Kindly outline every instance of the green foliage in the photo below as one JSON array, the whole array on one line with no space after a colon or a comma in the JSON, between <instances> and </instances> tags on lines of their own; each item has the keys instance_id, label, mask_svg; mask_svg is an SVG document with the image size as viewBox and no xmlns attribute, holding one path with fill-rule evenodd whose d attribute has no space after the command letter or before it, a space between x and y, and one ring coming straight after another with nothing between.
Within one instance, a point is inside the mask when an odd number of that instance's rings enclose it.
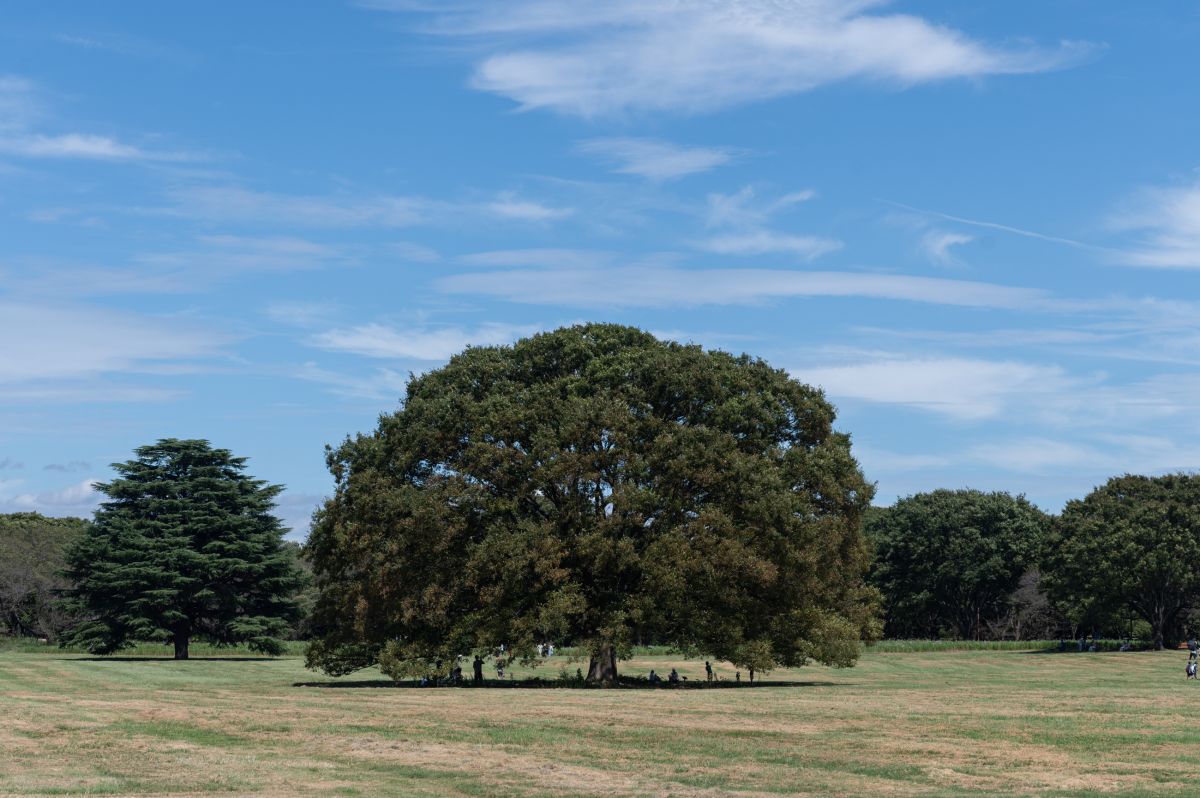
<instances>
[{"instance_id":1,"label":"green foliage","mask_svg":"<svg viewBox=\"0 0 1200 798\"><path fill-rule=\"evenodd\" d=\"M939 637L947 630L967 639L982 636L989 621L995 621L1007 610L1010 598L1025 571L1036 563L1048 523L1048 517L1022 497L971 490L938 490L901 499L891 508L871 510L866 524L867 534L876 547L876 561L870 578L883 593L886 607L886 632L889 637Z\"/></svg>"},{"instance_id":2,"label":"green foliage","mask_svg":"<svg viewBox=\"0 0 1200 798\"><path fill-rule=\"evenodd\" d=\"M304 640L312 636L311 619L318 595L317 589L313 578L311 564L304 555L302 544L286 540L282 542L282 550L288 555L292 568L299 576L299 586L295 594L296 611L288 633L289 638L295 640Z\"/></svg>"},{"instance_id":3,"label":"green foliage","mask_svg":"<svg viewBox=\"0 0 1200 798\"><path fill-rule=\"evenodd\" d=\"M271 514L274 499L281 489L243 474L245 460L200 440L165 439L136 450L137 459L112 465L120 477L96 487L108 497L96 514L94 524L67 552L71 605L86 618L64 635L63 645L78 645L94 653L110 653L140 641L173 641L178 656L185 657L192 636L219 645L243 643L254 650L274 654L284 650L280 640L297 610L292 596L301 580L281 542L283 531L279 520Z\"/></svg>"},{"instance_id":4,"label":"green foliage","mask_svg":"<svg viewBox=\"0 0 1200 798\"><path fill-rule=\"evenodd\" d=\"M1157 477L1127 475L1113 478L1081 500L1069 501L1056 524L1047 550L1045 584L1055 600L1077 607L1087 617L1111 616L1129 610L1149 624L1151 637L1158 646L1169 645L1180 639L1184 617L1200 596L1200 476L1179 474Z\"/></svg>"},{"instance_id":5,"label":"green foliage","mask_svg":"<svg viewBox=\"0 0 1200 798\"><path fill-rule=\"evenodd\" d=\"M88 521L76 518L49 518L36 513L0 514L0 630L9 635L54 638L70 620L56 601L56 593L68 585L60 573L65 566L65 549L87 531Z\"/></svg>"},{"instance_id":6,"label":"green foliage","mask_svg":"<svg viewBox=\"0 0 1200 798\"><path fill-rule=\"evenodd\" d=\"M327 455L338 489L316 516L307 548L321 592L314 621L320 635L308 662L332 673L343 673L384 652L396 672L472 652L532 660L543 639L580 646L598 662L628 656L636 641L657 642L760 668L818 662L849 665L858 654L858 640L876 635L876 593L863 582L869 555L859 527L873 490L851 455L849 436L832 431L834 411L820 393L759 360L660 341L639 330L613 325L585 325L539 335L507 347L470 348L443 368L412 379L402 411L382 417L375 433L348 440Z\"/></svg>"}]
</instances>

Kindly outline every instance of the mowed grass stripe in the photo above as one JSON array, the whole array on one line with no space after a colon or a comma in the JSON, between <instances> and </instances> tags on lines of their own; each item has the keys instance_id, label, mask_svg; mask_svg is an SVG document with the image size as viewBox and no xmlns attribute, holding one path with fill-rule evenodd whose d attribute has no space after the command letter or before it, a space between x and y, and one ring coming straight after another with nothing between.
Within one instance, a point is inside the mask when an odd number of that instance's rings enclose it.
<instances>
[{"instance_id":1,"label":"mowed grass stripe","mask_svg":"<svg viewBox=\"0 0 1200 798\"><path fill-rule=\"evenodd\" d=\"M887 653L870 650L854 669L809 668L772 674L766 686L740 689L627 690L295 687L296 683L354 684L381 680L374 672L333 680L305 671L298 659L243 661L96 660L50 652L3 652L0 665L0 794L505 795L769 795L812 794L957 795L972 794L1085 795L1103 791L1151 795L1182 795L1200 752L1200 733L1186 713L1200 686L1183 682L1182 658L1175 653L1041 654L1001 651ZM679 669L693 680L703 677L703 663L644 655L627 664L626 672ZM534 672L516 668L518 676L557 674L558 663Z\"/></svg>"}]
</instances>

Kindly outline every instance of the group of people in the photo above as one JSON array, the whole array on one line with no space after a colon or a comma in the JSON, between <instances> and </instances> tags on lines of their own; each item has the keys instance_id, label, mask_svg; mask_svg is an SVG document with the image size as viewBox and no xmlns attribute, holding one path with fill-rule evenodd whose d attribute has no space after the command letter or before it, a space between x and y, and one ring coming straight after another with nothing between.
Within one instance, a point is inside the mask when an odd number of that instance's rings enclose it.
<instances>
[{"instance_id":1,"label":"group of people","mask_svg":"<svg viewBox=\"0 0 1200 798\"><path fill-rule=\"evenodd\" d=\"M457 685L463 683L463 669L456 657L447 677L435 676L422 676L419 681L420 686ZM676 668L672 668L665 680L653 669L649 672L648 679L650 684L661 684L665 682L674 686L687 679L686 675L681 677ZM478 653L472 660L472 674L473 682L478 685L484 682L484 670L485 660ZM505 647L501 646L494 662L496 677L502 680L506 678L506 669L509 659L504 656ZM1189 656L1189 677L1194 678L1194 671L1200 646L1195 646L1195 641L1188 641L1193 653ZM553 657L555 650L554 643L543 643L536 646L536 653L543 657ZM710 661L704 661L706 681L712 683L718 680ZM579 681L583 680L582 670L578 669L576 675ZM737 671L735 678L737 682L741 683L741 672ZM437 662L435 668L442 673L442 662ZM750 680L753 681L753 671Z\"/></svg>"},{"instance_id":2,"label":"group of people","mask_svg":"<svg viewBox=\"0 0 1200 798\"><path fill-rule=\"evenodd\" d=\"M657 673L656 671L652 669L647 677L650 684L661 684L663 680ZM673 684L678 684L680 681L680 677L676 669L672 668L667 679L668 683Z\"/></svg>"},{"instance_id":3,"label":"group of people","mask_svg":"<svg viewBox=\"0 0 1200 798\"><path fill-rule=\"evenodd\" d=\"M672 668L666 680L669 684L678 684L681 678L686 681L687 677L680 677L676 669ZM706 682L710 683L714 682L716 678L710 661L705 661ZM652 668L647 678L650 684L661 684L663 681L662 677ZM740 682L740 670L737 674L737 681Z\"/></svg>"},{"instance_id":4,"label":"group of people","mask_svg":"<svg viewBox=\"0 0 1200 798\"><path fill-rule=\"evenodd\" d=\"M422 677L419 682L421 686L439 686L443 684L460 684L463 680L463 670L456 660L447 678L435 677ZM472 675L474 683L482 684L484 680L483 672L485 661L481 656L475 654L472 664ZM546 658L554 656L555 648L553 643L546 642L536 645L536 654ZM497 679L506 679L506 657L497 655L494 665ZM501 646L500 652L502 656L506 648ZM437 668L441 670L442 665L439 661Z\"/></svg>"}]
</instances>

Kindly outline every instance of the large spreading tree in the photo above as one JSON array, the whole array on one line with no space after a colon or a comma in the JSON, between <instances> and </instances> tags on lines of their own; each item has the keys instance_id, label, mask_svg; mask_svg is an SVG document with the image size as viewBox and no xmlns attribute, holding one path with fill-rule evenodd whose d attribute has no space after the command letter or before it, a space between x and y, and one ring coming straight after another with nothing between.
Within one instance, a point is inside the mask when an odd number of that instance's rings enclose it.
<instances>
[{"instance_id":1,"label":"large spreading tree","mask_svg":"<svg viewBox=\"0 0 1200 798\"><path fill-rule=\"evenodd\" d=\"M86 535L69 549L67 574L73 585L68 594L75 611L86 618L63 636L63 643L83 646L91 652L107 654L139 641L173 642L175 659L186 659L193 637L219 645L243 643L255 650L275 654L284 649L280 641L296 611L293 595L301 582L291 554L282 548L283 525L272 513L275 498L282 488L244 474L245 460L202 440L164 439L136 450L136 459L112 465L119 477L95 487L107 496Z\"/></svg>"},{"instance_id":2,"label":"large spreading tree","mask_svg":"<svg viewBox=\"0 0 1200 798\"><path fill-rule=\"evenodd\" d=\"M319 637L309 648L309 664L336 675L379 662L393 677L431 672L467 653L532 659L541 640L568 642L590 651L589 680L612 681L619 661L637 641L661 643L759 670L815 662L852 665L862 640L877 634L876 593L864 582L869 557L860 523L873 491L851 454L849 436L833 430L834 411L821 394L760 360L661 341L635 328L595 324L556 330L501 347L469 348L441 368L410 380L402 410L382 417L375 433L350 439L327 455L337 491L317 513L307 548L321 592L313 620Z\"/></svg>"},{"instance_id":3,"label":"large spreading tree","mask_svg":"<svg viewBox=\"0 0 1200 798\"><path fill-rule=\"evenodd\" d=\"M1069 501L1057 522L1047 551L1046 582L1051 596L1096 618L1129 610L1148 623L1154 643L1160 648L1179 640L1187 612L1200 602L1200 475L1177 474L1157 477L1127 475L1113 478L1081 500Z\"/></svg>"},{"instance_id":4,"label":"large spreading tree","mask_svg":"<svg viewBox=\"0 0 1200 798\"><path fill-rule=\"evenodd\" d=\"M886 632L889 637L937 637L949 632L967 640L982 636L988 623L998 620L1008 609L1010 599L1026 572L1037 565L1049 518L1025 499L1004 493L941 489L900 499L893 507L872 510L865 528L877 554L870 579L883 593L886 610Z\"/></svg>"}]
</instances>

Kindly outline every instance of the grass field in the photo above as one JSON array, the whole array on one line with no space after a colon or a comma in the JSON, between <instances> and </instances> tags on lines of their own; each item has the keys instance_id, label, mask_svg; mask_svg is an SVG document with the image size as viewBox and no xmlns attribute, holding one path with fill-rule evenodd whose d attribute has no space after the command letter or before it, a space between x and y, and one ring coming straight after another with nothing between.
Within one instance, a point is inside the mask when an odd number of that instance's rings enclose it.
<instances>
[{"instance_id":1,"label":"grass field","mask_svg":"<svg viewBox=\"0 0 1200 798\"><path fill-rule=\"evenodd\" d=\"M225 657L178 662L154 658L94 659L45 648L0 648L0 795L185 795L219 793L244 795L593 796L955 795L989 793L1041 795L1187 795L1200 757L1200 724L1190 716L1200 684L1185 682L1180 653L1065 653L1007 651L868 652L856 669L834 670L816 667L772 674L759 686L734 689L392 688L371 672L334 680L303 670L301 660ZM624 664L625 673L680 670L694 687L704 664L644 656ZM552 680L562 662L538 670Z\"/></svg>"}]
</instances>

